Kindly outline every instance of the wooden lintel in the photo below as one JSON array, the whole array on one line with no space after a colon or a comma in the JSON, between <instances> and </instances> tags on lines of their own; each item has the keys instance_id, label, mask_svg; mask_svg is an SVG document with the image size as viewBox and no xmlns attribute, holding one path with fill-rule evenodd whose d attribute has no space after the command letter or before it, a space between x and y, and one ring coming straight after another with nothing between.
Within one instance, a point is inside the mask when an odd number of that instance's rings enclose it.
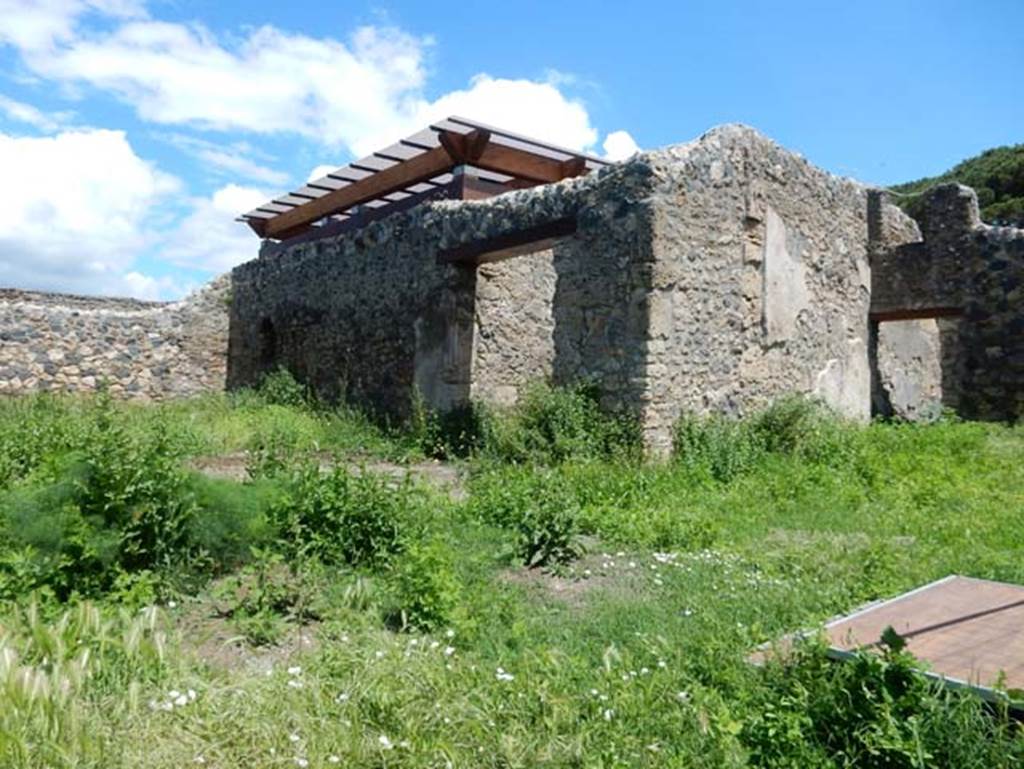
<instances>
[{"instance_id":1,"label":"wooden lintel","mask_svg":"<svg viewBox=\"0 0 1024 769\"><path fill-rule=\"evenodd\" d=\"M491 238L474 241L438 252L437 261L441 264L461 264L476 265L508 258L528 253L532 253L550 248L560 239L573 235L577 230L577 222L575 217L567 217Z\"/></svg>"},{"instance_id":2,"label":"wooden lintel","mask_svg":"<svg viewBox=\"0 0 1024 769\"><path fill-rule=\"evenodd\" d=\"M963 308L945 306L937 307L907 308L871 311L869 315L870 320L877 323L893 321L958 317L963 315Z\"/></svg>"}]
</instances>

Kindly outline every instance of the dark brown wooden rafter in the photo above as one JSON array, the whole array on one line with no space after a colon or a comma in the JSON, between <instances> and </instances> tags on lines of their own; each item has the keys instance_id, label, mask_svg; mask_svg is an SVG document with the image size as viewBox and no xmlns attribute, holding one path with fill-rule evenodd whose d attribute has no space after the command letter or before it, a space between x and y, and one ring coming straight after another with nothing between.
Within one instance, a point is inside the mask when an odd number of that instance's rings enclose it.
<instances>
[{"instance_id":1,"label":"dark brown wooden rafter","mask_svg":"<svg viewBox=\"0 0 1024 769\"><path fill-rule=\"evenodd\" d=\"M410 194L417 198L421 192L432 188L460 199L476 199L581 175L607 163L599 159L584 156L499 129L472 123L460 118L450 118L393 145L308 183L300 190L277 199L242 217L260 237L278 240L290 239L316 229L318 224L346 215L357 220L364 219L359 209L367 208L386 213ZM462 181L452 186L453 174Z\"/></svg>"}]
</instances>

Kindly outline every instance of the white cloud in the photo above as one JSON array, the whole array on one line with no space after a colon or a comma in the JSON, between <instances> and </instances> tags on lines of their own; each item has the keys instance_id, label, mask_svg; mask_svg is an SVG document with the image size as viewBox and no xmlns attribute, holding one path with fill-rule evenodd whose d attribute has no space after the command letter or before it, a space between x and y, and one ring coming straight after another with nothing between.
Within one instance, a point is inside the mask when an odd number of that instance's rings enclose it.
<instances>
[{"instance_id":1,"label":"white cloud","mask_svg":"<svg viewBox=\"0 0 1024 769\"><path fill-rule=\"evenodd\" d=\"M496 78L481 73L473 78L468 89L451 92L432 102L423 100L418 101L406 120L402 133L408 133L450 115L458 115L577 150L588 148L596 143L599 134L591 124L588 112L581 102L567 98L554 83ZM357 152L367 152L380 148L380 135L366 137L357 144Z\"/></svg>"},{"instance_id":2,"label":"white cloud","mask_svg":"<svg viewBox=\"0 0 1024 769\"><path fill-rule=\"evenodd\" d=\"M602 146L605 154L605 158L612 161L618 161L626 159L641 151L641 150L631 135L627 131L621 130L610 133L605 139Z\"/></svg>"},{"instance_id":3,"label":"white cloud","mask_svg":"<svg viewBox=\"0 0 1024 769\"><path fill-rule=\"evenodd\" d=\"M73 116L69 112L46 113L31 105L21 102L0 94L0 112L12 120L32 126L44 132L54 132L62 125L67 123Z\"/></svg>"},{"instance_id":4,"label":"white cloud","mask_svg":"<svg viewBox=\"0 0 1024 769\"><path fill-rule=\"evenodd\" d=\"M157 123L268 134L295 133L332 147L344 147L357 154L365 154L441 118L455 113L577 149L593 148L599 137L583 104L566 96L560 88L572 82L571 76L551 71L542 81L476 75L465 88L431 99L426 95L427 75L424 59L432 41L392 28L362 27L346 41L288 33L266 25L225 42L204 27L137 18L119 21L109 32L90 32L75 28L75 17L82 14L83 0L65 0L54 5L70 9L63 21L53 11L48 33L7 34L7 39L18 47L30 71L68 85L88 84L109 91L133 106L142 119ZM138 7L116 7L122 17L142 14Z\"/></svg>"},{"instance_id":5,"label":"white cloud","mask_svg":"<svg viewBox=\"0 0 1024 769\"><path fill-rule=\"evenodd\" d=\"M179 266L212 274L220 274L241 263L257 257L259 241L247 226L234 220L240 213L252 209L265 202L269 196L266 191L230 184L218 189L210 198L200 198L192 201L192 209L172 234L167 237L167 245L158 253L162 258Z\"/></svg>"},{"instance_id":6,"label":"white cloud","mask_svg":"<svg viewBox=\"0 0 1024 769\"><path fill-rule=\"evenodd\" d=\"M340 164L326 165L318 165L311 170L307 178L307 183L322 178L328 174L337 170Z\"/></svg>"},{"instance_id":7,"label":"white cloud","mask_svg":"<svg viewBox=\"0 0 1024 769\"><path fill-rule=\"evenodd\" d=\"M137 293L142 286L137 278L130 278L137 255L147 247L150 239L145 229L153 217L153 206L180 187L177 180L146 163L135 154L123 132L106 130L66 131L51 137L16 137L0 133L0 168L4 169L4 184L0 186L0 285L102 294Z\"/></svg>"},{"instance_id":8,"label":"white cloud","mask_svg":"<svg viewBox=\"0 0 1024 769\"><path fill-rule=\"evenodd\" d=\"M41 51L52 47L57 43L69 40L75 36L75 26L80 17L93 13L101 14L121 19L142 18L146 15L142 0L0 0L0 41L7 41L25 50Z\"/></svg>"},{"instance_id":9,"label":"white cloud","mask_svg":"<svg viewBox=\"0 0 1024 769\"><path fill-rule=\"evenodd\" d=\"M179 149L193 156L201 162L205 171L217 173L223 176L239 177L280 187L286 184L291 177L287 174L256 162L253 157L267 157L246 142L237 142L222 144L182 134L158 134L158 137L164 139Z\"/></svg>"}]
</instances>

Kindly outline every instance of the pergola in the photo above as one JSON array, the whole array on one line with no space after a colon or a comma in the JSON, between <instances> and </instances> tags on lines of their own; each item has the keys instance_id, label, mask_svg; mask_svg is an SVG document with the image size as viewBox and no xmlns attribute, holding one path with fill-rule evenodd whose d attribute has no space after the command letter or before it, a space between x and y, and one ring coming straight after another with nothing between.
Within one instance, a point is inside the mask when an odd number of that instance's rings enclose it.
<instances>
[{"instance_id":1,"label":"pergola","mask_svg":"<svg viewBox=\"0 0 1024 769\"><path fill-rule=\"evenodd\" d=\"M449 117L399 142L330 173L286 195L275 199L239 217L262 238L275 240L308 239L357 229L371 221L431 199L477 199L582 175L608 164L599 158L561 148L458 117Z\"/></svg>"}]
</instances>

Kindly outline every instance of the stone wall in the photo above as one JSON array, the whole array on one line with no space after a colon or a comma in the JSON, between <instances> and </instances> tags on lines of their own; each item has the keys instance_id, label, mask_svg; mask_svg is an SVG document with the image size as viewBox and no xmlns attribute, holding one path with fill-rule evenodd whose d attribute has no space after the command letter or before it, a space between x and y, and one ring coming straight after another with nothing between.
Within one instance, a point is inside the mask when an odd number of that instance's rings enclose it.
<instances>
[{"instance_id":1,"label":"stone wall","mask_svg":"<svg viewBox=\"0 0 1024 769\"><path fill-rule=\"evenodd\" d=\"M471 397L503 405L514 404L523 386L532 381L553 379L555 356L555 323L553 309L558 279L554 263L554 251L549 249L508 260L480 265L477 274Z\"/></svg>"},{"instance_id":2,"label":"stone wall","mask_svg":"<svg viewBox=\"0 0 1024 769\"><path fill-rule=\"evenodd\" d=\"M402 415L418 387L428 404L442 409L472 396L508 403L526 381L547 377L556 383L592 380L604 394L605 404L642 417L649 446L658 452L667 448L672 425L683 410L744 412L791 391L817 394L851 416L867 417L870 406L867 315L869 296L867 194L864 188L826 174L746 127L729 126L714 130L692 144L649 153L582 178L510 193L486 200L432 202L373 223L357 233L266 248L259 259L235 269L229 383L234 386L252 383L269 368L283 363L322 393ZM576 219L577 232L544 251L481 267L438 265L438 250L569 218Z\"/></svg>"},{"instance_id":3,"label":"stone wall","mask_svg":"<svg viewBox=\"0 0 1024 769\"><path fill-rule=\"evenodd\" d=\"M510 193L482 201L430 202L372 223L355 233L266 248L259 258L235 269L229 361L229 387L251 384L274 365L285 365L325 397L343 399L400 417L407 414L416 389L433 408L445 409L472 396L508 403L525 381L547 377L558 383L589 379L598 381L610 405L637 411L641 385L645 320L634 301L640 273L632 268L645 240L637 235L650 168L642 164L625 164L579 179ZM578 235L559 242L553 249L479 267L438 264L438 251L481 238L495 237L568 217L578 219Z\"/></svg>"},{"instance_id":4,"label":"stone wall","mask_svg":"<svg viewBox=\"0 0 1024 769\"><path fill-rule=\"evenodd\" d=\"M0 393L10 395L41 391L92 391L105 382L112 394L129 398L150 399L190 396L209 391L222 391L225 383L230 280L226 275L183 301L172 303L154 303L131 300L87 297L0 289Z\"/></svg>"},{"instance_id":5,"label":"stone wall","mask_svg":"<svg viewBox=\"0 0 1024 769\"><path fill-rule=\"evenodd\" d=\"M648 368L650 391L646 421L651 443L666 449L669 430L682 411L744 413L791 392L817 395L848 416L864 420L870 413L870 373L868 357L868 311L870 282L866 190L858 184L829 175L746 127L727 126L711 131L696 142L656 153L658 188L652 202L655 206Z\"/></svg>"},{"instance_id":6,"label":"stone wall","mask_svg":"<svg viewBox=\"0 0 1024 769\"><path fill-rule=\"evenodd\" d=\"M970 188L954 184L938 186L926 194L918 237L879 251L873 259L872 316L879 325L879 362L883 383L877 398L880 411L906 417L925 410L925 404L907 401L908 394L919 391L934 400L933 386L924 379L939 377L941 403L972 419L1016 420L1024 413L1024 230L986 225L981 222L976 195ZM887 350L882 347L887 328L902 315L923 319L934 318L934 323L915 326L915 338L902 351L898 345ZM937 348L939 364L917 365L912 349L923 349L923 345Z\"/></svg>"}]
</instances>

